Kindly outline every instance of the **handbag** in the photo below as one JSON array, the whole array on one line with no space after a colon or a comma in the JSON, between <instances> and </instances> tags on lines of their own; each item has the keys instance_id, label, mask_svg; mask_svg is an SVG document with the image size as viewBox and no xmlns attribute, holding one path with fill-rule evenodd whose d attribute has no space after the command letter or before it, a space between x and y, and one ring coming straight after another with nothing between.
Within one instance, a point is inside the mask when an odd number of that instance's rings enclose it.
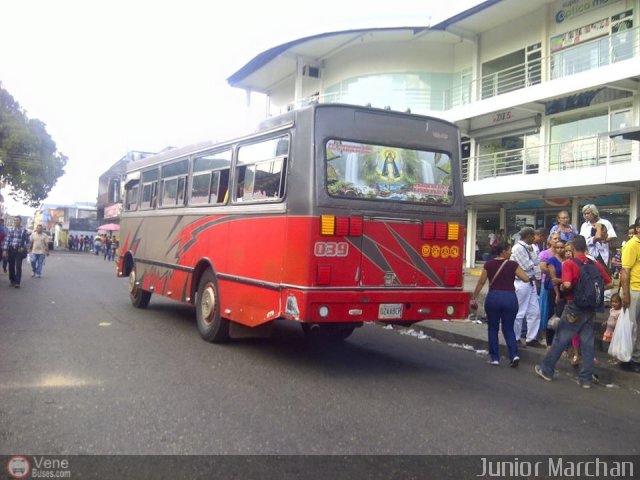
<instances>
[{"instance_id":1,"label":"handbag","mask_svg":"<svg viewBox=\"0 0 640 480\"><path fill-rule=\"evenodd\" d=\"M619 317L614 330L608 351L608 354L622 362L630 362L633 348L633 326L630 317L628 308L622 310Z\"/></svg>"},{"instance_id":2,"label":"handbag","mask_svg":"<svg viewBox=\"0 0 640 480\"><path fill-rule=\"evenodd\" d=\"M547 329L553 330L556 331L560 322L561 318L557 315L555 314L549 318L547 322Z\"/></svg>"}]
</instances>

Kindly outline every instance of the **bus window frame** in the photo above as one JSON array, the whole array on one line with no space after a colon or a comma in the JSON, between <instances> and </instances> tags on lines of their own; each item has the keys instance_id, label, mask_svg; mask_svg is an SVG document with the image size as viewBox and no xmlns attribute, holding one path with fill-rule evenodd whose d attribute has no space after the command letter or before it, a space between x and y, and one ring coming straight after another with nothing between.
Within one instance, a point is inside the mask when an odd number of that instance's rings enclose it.
<instances>
[{"instance_id":1,"label":"bus window frame","mask_svg":"<svg viewBox=\"0 0 640 480\"><path fill-rule=\"evenodd\" d=\"M191 166L189 176L188 194L185 202L187 206L198 208L225 205L228 201L228 192L231 187L231 171L233 167L234 153L232 148L228 146L222 149L217 149L200 153L192 158L190 164ZM196 171L195 166L196 160L203 158L209 155L214 155L219 154L229 152L229 162L228 166L200 170ZM192 202L193 196L194 177L204 175L209 175L207 198L205 202L195 203ZM218 173L218 178L216 192L216 201L212 203L212 188L214 175ZM221 185L221 181L224 177L223 172L227 171L227 183L225 193L221 195L220 189Z\"/></svg>"},{"instance_id":2,"label":"bus window frame","mask_svg":"<svg viewBox=\"0 0 640 480\"><path fill-rule=\"evenodd\" d=\"M140 190L138 206L138 210L152 210L157 208L158 198L158 190L159 176L160 174L159 169L156 165L155 167L141 172L140 186L141 186ZM144 194L144 190L146 186L151 186L150 198L149 202L149 206L143 206ZM145 182L145 175L155 171L156 173L155 179Z\"/></svg>"},{"instance_id":3,"label":"bus window frame","mask_svg":"<svg viewBox=\"0 0 640 480\"><path fill-rule=\"evenodd\" d=\"M232 168L234 172L232 185L233 193L232 202L237 205L269 203L268 204L284 202L286 195L287 173L292 144L292 137L291 130L279 131L275 134L238 145L235 151L235 161ZM276 162L280 162L279 169L279 182L276 191L276 196L254 198L258 166L266 164L274 165ZM255 146L261 143L265 143L276 141L276 149L278 148L277 141L287 139L287 152L263 158L240 161L240 153L243 148ZM245 199L244 188L246 173L250 168L253 172L253 185L250 193L252 199ZM240 190L240 182L242 182L243 190L243 195L239 196Z\"/></svg>"},{"instance_id":4,"label":"bus window frame","mask_svg":"<svg viewBox=\"0 0 640 480\"><path fill-rule=\"evenodd\" d=\"M126 183L124 187L125 194L124 197L124 210L128 212L133 212L137 211L139 207L139 203L140 189L139 179L135 179ZM131 198L130 193L135 187L136 191L136 195L135 208L130 208L131 202L130 203Z\"/></svg>"},{"instance_id":5,"label":"bus window frame","mask_svg":"<svg viewBox=\"0 0 640 480\"><path fill-rule=\"evenodd\" d=\"M158 208L175 208L184 207L186 204L186 198L190 165L189 158L182 158L160 166L160 175L157 199ZM176 180L176 196L173 204L164 204L165 188L166 182ZM164 177L164 172L172 167L176 166L181 163L185 163L187 172L169 176ZM182 199L180 202L180 180L183 181Z\"/></svg>"},{"instance_id":6,"label":"bus window frame","mask_svg":"<svg viewBox=\"0 0 640 480\"><path fill-rule=\"evenodd\" d=\"M322 163L324 181L323 192L329 199L340 200L372 202L390 202L390 200L383 198L351 197L344 195L340 195L332 194L329 190L328 172L329 160L326 154L327 150L326 147L328 142L332 141L365 144L365 141L360 139L356 140L334 136L328 136L323 138L320 148L322 153L320 159ZM449 208L456 205L456 195L457 186L453 177L454 174L453 169L449 172L450 180L448 187L449 191L447 195L450 199L448 203L428 202L419 202L404 200L394 200L390 203L397 206L410 207L416 207L429 208L433 207L442 208ZM402 144L388 145L383 145L366 140L366 144L377 147L409 150L417 152L446 155L449 163L452 168L455 163L455 157L451 151L440 149L424 150L418 149L414 146L407 146Z\"/></svg>"}]
</instances>

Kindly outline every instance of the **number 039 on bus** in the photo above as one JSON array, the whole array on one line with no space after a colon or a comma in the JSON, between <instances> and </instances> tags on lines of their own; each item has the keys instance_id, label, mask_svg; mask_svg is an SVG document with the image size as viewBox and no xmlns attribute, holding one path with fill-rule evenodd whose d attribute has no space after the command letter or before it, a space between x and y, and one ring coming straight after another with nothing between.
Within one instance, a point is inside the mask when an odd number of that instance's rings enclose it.
<instances>
[{"instance_id":1,"label":"number 039 on bus","mask_svg":"<svg viewBox=\"0 0 640 480\"><path fill-rule=\"evenodd\" d=\"M206 143L169 151L128 164L124 186L124 207L121 219L121 245L116 274L128 278L128 292L134 307L145 308L153 293L194 305L199 332L207 341L220 342L234 335L265 334L276 319L301 323L305 332L321 332L329 338L344 339L365 321L408 325L422 320L466 317L470 297L462 290L462 265L464 208L460 175L459 136L456 126L436 118L355 106L324 104L293 111L265 121L256 133L226 142Z\"/></svg>"}]
</instances>

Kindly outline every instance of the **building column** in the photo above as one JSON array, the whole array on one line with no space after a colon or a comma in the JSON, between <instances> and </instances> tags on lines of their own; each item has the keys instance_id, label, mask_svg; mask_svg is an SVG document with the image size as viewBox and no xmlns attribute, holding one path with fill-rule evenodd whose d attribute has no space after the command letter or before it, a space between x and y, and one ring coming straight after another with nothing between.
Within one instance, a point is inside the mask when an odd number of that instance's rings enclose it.
<instances>
[{"instance_id":1,"label":"building column","mask_svg":"<svg viewBox=\"0 0 640 480\"><path fill-rule=\"evenodd\" d=\"M465 268L473 268L475 265L476 247L477 223L477 208L472 205L467 205L467 217L465 245L465 262L464 264Z\"/></svg>"},{"instance_id":2,"label":"building column","mask_svg":"<svg viewBox=\"0 0 640 480\"><path fill-rule=\"evenodd\" d=\"M629 226L636 221L634 220L640 216L640 196L637 191L630 192L629 213Z\"/></svg>"},{"instance_id":3,"label":"building column","mask_svg":"<svg viewBox=\"0 0 640 480\"><path fill-rule=\"evenodd\" d=\"M583 222L582 215L581 211L579 207L579 198L573 198L571 208L571 222L577 229L579 233L580 229Z\"/></svg>"}]
</instances>

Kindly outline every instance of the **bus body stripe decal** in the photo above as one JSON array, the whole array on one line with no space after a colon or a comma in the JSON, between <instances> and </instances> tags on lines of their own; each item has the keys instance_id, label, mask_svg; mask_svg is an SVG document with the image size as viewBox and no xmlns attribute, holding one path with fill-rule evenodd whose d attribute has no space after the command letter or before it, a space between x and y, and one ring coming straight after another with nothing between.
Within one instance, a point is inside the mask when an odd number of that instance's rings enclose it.
<instances>
[{"instance_id":1,"label":"bus body stripe decal","mask_svg":"<svg viewBox=\"0 0 640 480\"><path fill-rule=\"evenodd\" d=\"M147 259L141 258L135 258L135 262L138 262L144 264L165 268L176 270L183 271L190 273L194 272L194 268L175 264Z\"/></svg>"},{"instance_id":2,"label":"bus body stripe decal","mask_svg":"<svg viewBox=\"0 0 640 480\"><path fill-rule=\"evenodd\" d=\"M412 248L410 244L395 231L391 227L387 226L390 231L400 246L411 260L415 268L418 270L439 286L444 286L442 281L424 260L423 258L418 255L416 251Z\"/></svg>"},{"instance_id":3,"label":"bus body stripe decal","mask_svg":"<svg viewBox=\"0 0 640 480\"><path fill-rule=\"evenodd\" d=\"M392 269L386 260L375 241L369 237L363 236L362 254L364 255L382 271L387 272L392 271Z\"/></svg>"}]
</instances>

